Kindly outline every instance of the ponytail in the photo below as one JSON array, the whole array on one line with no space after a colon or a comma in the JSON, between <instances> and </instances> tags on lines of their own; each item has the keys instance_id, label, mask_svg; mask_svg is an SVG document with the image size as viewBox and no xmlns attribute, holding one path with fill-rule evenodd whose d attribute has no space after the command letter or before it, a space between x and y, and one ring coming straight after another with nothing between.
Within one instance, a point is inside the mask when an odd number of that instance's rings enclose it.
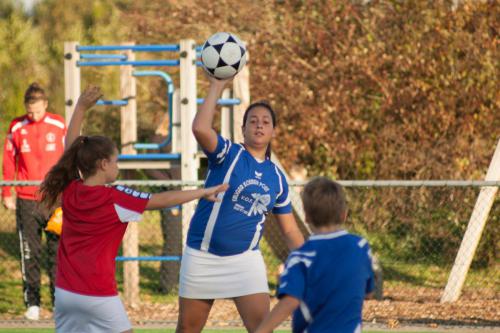
<instances>
[{"instance_id":1,"label":"ponytail","mask_svg":"<svg viewBox=\"0 0 500 333\"><path fill-rule=\"evenodd\" d=\"M57 163L57 164L52 167L46 176L40 187L40 201L42 205L50 211L58 205L59 197L63 190L75 179L79 178L79 175L77 165L77 154L83 143L82 137L78 137L73 143L69 149L67 149Z\"/></svg>"},{"instance_id":2,"label":"ponytail","mask_svg":"<svg viewBox=\"0 0 500 333\"><path fill-rule=\"evenodd\" d=\"M271 142L269 142L268 146L267 146L265 154L265 158L269 160L271 159Z\"/></svg>"},{"instance_id":3,"label":"ponytail","mask_svg":"<svg viewBox=\"0 0 500 333\"><path fill-rule=\"evenodd\" d=\"M72 181L81 177L84 179L95 174L99 166L98 162L104 159L108 159L112 156L116 149L115 145L109 138L102 136L78 136L71 146L67 149L57 163L50 170L42 183L39 191L40 195L40 203L49 211L57 206L59 202L61 194L64 190Z\"/></svg>"}]
</instances>

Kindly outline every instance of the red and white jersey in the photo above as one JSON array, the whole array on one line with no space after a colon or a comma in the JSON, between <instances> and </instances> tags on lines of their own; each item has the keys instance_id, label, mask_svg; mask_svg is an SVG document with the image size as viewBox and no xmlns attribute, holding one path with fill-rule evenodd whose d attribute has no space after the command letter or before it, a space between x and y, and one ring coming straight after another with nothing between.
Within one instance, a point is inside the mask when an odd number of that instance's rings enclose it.
<instances>
[{"instance_id":1,"label":"red and white jersey","mask_svg":"<svg viewBox=\"0 0 500 333\"><path fill-rule=\"evenodd\" d=\"M16 118L11 122L7 136L5 141L3 159L3 180L7 181L18 180L42 180L53 165L55 165L64 151L64 139L66 132L66 128L64 118L56 114L46 113L41 120L36 122L29 119L26 115ZM24 186L20 187L16 187L17 196L24 199L35 200L35 194L38 189L36 186ZM2 187L2 197L6 197L11 196L10 187Z\"/></svg>"},{"instance_id":2,"label":"red and white jersey","mask_svg":"<svg viewBox=\"0 0 500 333\"><path fill-rule=\"evenodd\" d=\"M73 180L63 192L62 199L63 221L62 233L59 244L57 262L56 286L65 290L84 295L93 296L109 296L118 295L115 277L115 258L128 224L127 222L140 220L150 198L151 194L137 191L127 187L121 186L112 187L108 186L85 186L81 180Z\"/></svg>"}]
</instances>

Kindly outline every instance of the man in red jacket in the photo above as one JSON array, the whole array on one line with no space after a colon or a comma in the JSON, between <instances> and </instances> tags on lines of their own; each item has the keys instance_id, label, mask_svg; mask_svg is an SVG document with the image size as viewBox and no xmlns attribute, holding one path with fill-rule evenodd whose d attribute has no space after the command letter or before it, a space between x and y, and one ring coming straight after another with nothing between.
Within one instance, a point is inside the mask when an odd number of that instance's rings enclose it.
<instances>
[{"instance_id":1,"label":"man in red jacket","mask_svg":"<svg viewBox=\"0 0 500 333\"><path fill-rule=\"evenodd\" d=\"M3 180L8 181L16 180L37 181L42 180L53 165L58 161L64 150L64 137L66 133L66 128L64 120L61 116L47 112L48 100L44 91L38 84L32 83L25 93L24 100L26 111L26 115L16 118L11 122L5 142L3 160ZM16 225L20 240L21 260L24 300L27 307L25 317L32 320L38 320L40 309L40 264L42 248L41 243L42 232L47 224L47 217L38 210L37 203L37 186L19 186L15 188L16 194L16 200L12 195L10 187L2 187L2 201L5 207L12 210L16 210ZM47 241L48 265L51 295L53 305L55 267L58 238L55 234L45 232Z\"/></svg>"}]
</instances>

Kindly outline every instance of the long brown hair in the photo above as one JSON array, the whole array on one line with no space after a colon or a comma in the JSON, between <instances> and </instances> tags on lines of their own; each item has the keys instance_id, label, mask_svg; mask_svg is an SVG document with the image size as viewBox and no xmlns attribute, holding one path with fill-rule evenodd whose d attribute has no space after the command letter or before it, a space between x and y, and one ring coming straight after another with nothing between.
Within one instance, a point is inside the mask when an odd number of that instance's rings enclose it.
<instances>
[{"instance_id":1,"label":"long brown hair","mask_svg":"<svg viewBox=\"0 0 500 333\"><path fill-rule=\"evenodd\" d=\"M41 100L46 101L48 100L47 95L46 96L44 89L37 83L35 82L30 84L30 85L25 92L24 97L24 103L26 104L30 104L35 103Z\"/></svg>"},{"instance_id":2,"label":"long brown hair","mask_svg":"<svg viewBox=\"0 0 500 333\"><path fill-rule=\"evenodd\" d=\"M79 136L73 143L64 153L57 163L50 170L42 183L39 191L40 195L40 203L49 210L55 207L59 200L60 195L70 182L81 177L84 179L95 174L99 166L98 162L105 159L110 159L116 148L115 144L109 138L102 136Z\"/></svg>"},{"instance_id":3,"label":"long brown hair","mask_svg":"<svg viewBox=\"0 0 500 333\"><path fill-rule=\"evenodd\" d=\"M248 106L244 113L243 120L243 128L244 126L245 128L248 117L249 112L254 108L258 107L262 107L268 110L271 116L273 129L274 128L276 127L276 123L277 121L275 112L272 108L270 104L264 101L259 101L254 103L253 103ZM265 155L266 159L270 159L271 157L271 143L269 143L266 149L266 151Z\"/></svg>"}]
</instances>

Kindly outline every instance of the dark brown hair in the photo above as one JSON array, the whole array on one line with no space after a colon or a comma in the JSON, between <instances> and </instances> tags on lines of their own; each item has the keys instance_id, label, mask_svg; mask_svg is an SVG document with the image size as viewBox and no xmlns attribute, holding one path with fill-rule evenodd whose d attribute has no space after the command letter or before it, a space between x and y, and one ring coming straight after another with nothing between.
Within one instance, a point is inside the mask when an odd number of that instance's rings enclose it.
<instances>
[{"instance_id":1,"label":"dark brown hair","mask_svg":"<svg viewBox=\"0 0 500 333\"><path fill-rule=\"evenodd\" d=\"M25 92L24 97L24 103L26 104L30 104L35 103L41 100L46 101L48 100L44 90L38 83L35 82L31 84L30 85Z\"/></svg>"},{"instance_id":2,"label":"dark brown hair","mask_svg":"<svg viewBox=\"0 0 500 333\"><path fill-rule=\"evenodd\" d=\"M317 227L342 224L344 221L347 209L347 206L343 189L341 185L325 177L315 177L307 183L302 194L302 199L306 216L308 222Z\"/></svg>"},{"instance_id":3,"label":"dark brown hair","mask_svg":"<svg viewBox=\"0 0 500 333\"><path fill-rule=\"evenodd\" d=\"M102 136L79 136L73 143L64 153L57 163L49 171L41 185L40 190L41 204L49 210L55 207L59 200L60 195L70 182L81 177L84 179L95 174L99 166L98 162L105 159L110 159L116 148L115 144L109 138Z\"/></svg>"},{"instance_id":4,"label":"dark brown hair","mask_svg":"<svg viewBox=\"0 0 500 333\"><path fill-rule=\"evenodd\" d=\"M254 108L258 107L262 107L268 110L270 114L271 115L273 128L277 127L276 126L277 118L276 120L276 115L270 104L264 101L259 101L249 105L245 111L243 118L243 128L244 126L245 128L248 117L249 112ZM266 159L270 159L271 157L271 143L269 143L266 150Z\"/></svg>"}]
</instances>

